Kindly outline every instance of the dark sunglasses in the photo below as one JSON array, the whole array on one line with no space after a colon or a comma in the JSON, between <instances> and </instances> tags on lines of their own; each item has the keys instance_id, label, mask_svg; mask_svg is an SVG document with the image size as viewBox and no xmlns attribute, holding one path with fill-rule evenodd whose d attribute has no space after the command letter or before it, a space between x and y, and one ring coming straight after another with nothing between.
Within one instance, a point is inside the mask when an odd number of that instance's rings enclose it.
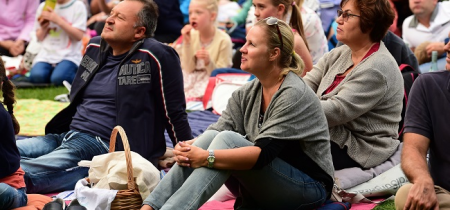
<instances>
[{"instance_id":1,"label":"dark sunglasses","mask_svg":"<svg viewBox=\"0 0 450 210\"><path fill-rule=\"evenodd\" d=\"M361 16L353 14L352 14L347 11L337 10L337 14L339 18L342 14L342 16L345 22L347 22L350 16L359 17Z\"/></svg>"},{"instance_id":2,"label":"dark sunglasses","mask_svg":"<svg viewBox=\"0 0 450 210\"><path fill-rule=\"evenodd\" d=\"M278 19L273 17L267 17L265 23L266 21L266 24L270 26L275 25L278 33L279 40L281 44L281 50L283 50L283 44L282 35L278 25Z\"/></svg>"}]
</instances>

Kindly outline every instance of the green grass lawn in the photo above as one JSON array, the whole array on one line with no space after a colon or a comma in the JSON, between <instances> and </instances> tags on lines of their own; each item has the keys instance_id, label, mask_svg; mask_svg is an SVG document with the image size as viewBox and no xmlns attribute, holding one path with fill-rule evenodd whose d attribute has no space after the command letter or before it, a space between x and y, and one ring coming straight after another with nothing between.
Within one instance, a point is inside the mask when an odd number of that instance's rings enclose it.
<instances>
[{"instance_id":1,"label":"green grass lawn","mask_svg":"<svg viewBox=\"0 0 450 210\"><path fill-rule=\"evenodd\" d=\"M50 86L52 87L47 87L27 88L20 88L16 89L16 98L19 99L29 99L48 100L54 100L54 97L61 94L68 93L68 90L63 86L56 87L54 86Z\"/></svg>"},{"instance_id":2,"label":"green grass lawn","mask_svg":"<svg viewBox=\"0 0 450 210\"><path fill-rule=\"evenodd\" d=\"M394 200L388 200L386 201L385 201L376 206L373 210L395 210L395 207Z\"/></svg>"}]
</instances>

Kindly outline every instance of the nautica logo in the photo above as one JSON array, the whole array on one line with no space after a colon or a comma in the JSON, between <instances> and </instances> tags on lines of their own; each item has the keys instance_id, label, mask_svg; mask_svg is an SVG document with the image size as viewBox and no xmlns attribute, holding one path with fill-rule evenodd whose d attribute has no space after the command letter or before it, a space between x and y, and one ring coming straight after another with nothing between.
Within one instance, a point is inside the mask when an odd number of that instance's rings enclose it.
<instances>
[{"instance_id":1,"label":"nautica logo","mask_svg":"<svg viewBox=\"0 0 450 210\"><path fill-rule=\"evenodd\" d=\"M143 60L139 59L132 60L132 62L136 64L137 64L141 62Z\"/></svg>"}]
</instances>

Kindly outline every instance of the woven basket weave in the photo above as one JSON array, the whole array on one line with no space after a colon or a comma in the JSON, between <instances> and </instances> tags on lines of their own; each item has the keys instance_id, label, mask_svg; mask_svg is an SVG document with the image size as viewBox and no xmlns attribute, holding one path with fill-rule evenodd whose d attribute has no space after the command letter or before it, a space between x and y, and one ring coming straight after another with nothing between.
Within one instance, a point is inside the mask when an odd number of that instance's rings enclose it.
<instances>
[{"instance_id":1,"label":"woven basket weave","mask_svg":"<svg viewBox=\"0 0 450 210\"><path fill-rule=\"evenodd\" d=\"M141 208L143 200L140 194L137 186L134 179L133 173L133 169L131 157L130 148L126 134L124 130L121 126L116 126L113 130L110 139L110 146L109 153L115 152L115 144L118 131L122 139L126 159L127 169L127 180L128 190L119 190L116 195L115 199L111 202L111 210L138 210Z\"/></svg>"}]
</instances>

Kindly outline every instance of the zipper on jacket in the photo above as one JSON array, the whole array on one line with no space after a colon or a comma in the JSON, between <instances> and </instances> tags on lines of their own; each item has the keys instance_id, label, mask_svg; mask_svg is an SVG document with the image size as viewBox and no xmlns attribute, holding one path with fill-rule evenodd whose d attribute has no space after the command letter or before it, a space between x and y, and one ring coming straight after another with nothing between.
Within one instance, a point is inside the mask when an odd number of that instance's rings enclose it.
<instances>
[{"instance_id":1,"label":"zipper on jacket","mask_svg":"<svg viewBox=\"0 0 450 210\"><path fill-rule=\"evenodd\" d=\"M146 38L143 39L138 41L132 46L132 47L129 51L125 58L119 63L119 68L117 72L116 79L116 92L115 97L116 115L116 125L119 125L118 118L119 115L117 107L118 107L118 95L119 87L117 77L118 79L121 67L125 60L127 60L142 44L143 43L144 43Z\"/></svg>"}]
</instances>

